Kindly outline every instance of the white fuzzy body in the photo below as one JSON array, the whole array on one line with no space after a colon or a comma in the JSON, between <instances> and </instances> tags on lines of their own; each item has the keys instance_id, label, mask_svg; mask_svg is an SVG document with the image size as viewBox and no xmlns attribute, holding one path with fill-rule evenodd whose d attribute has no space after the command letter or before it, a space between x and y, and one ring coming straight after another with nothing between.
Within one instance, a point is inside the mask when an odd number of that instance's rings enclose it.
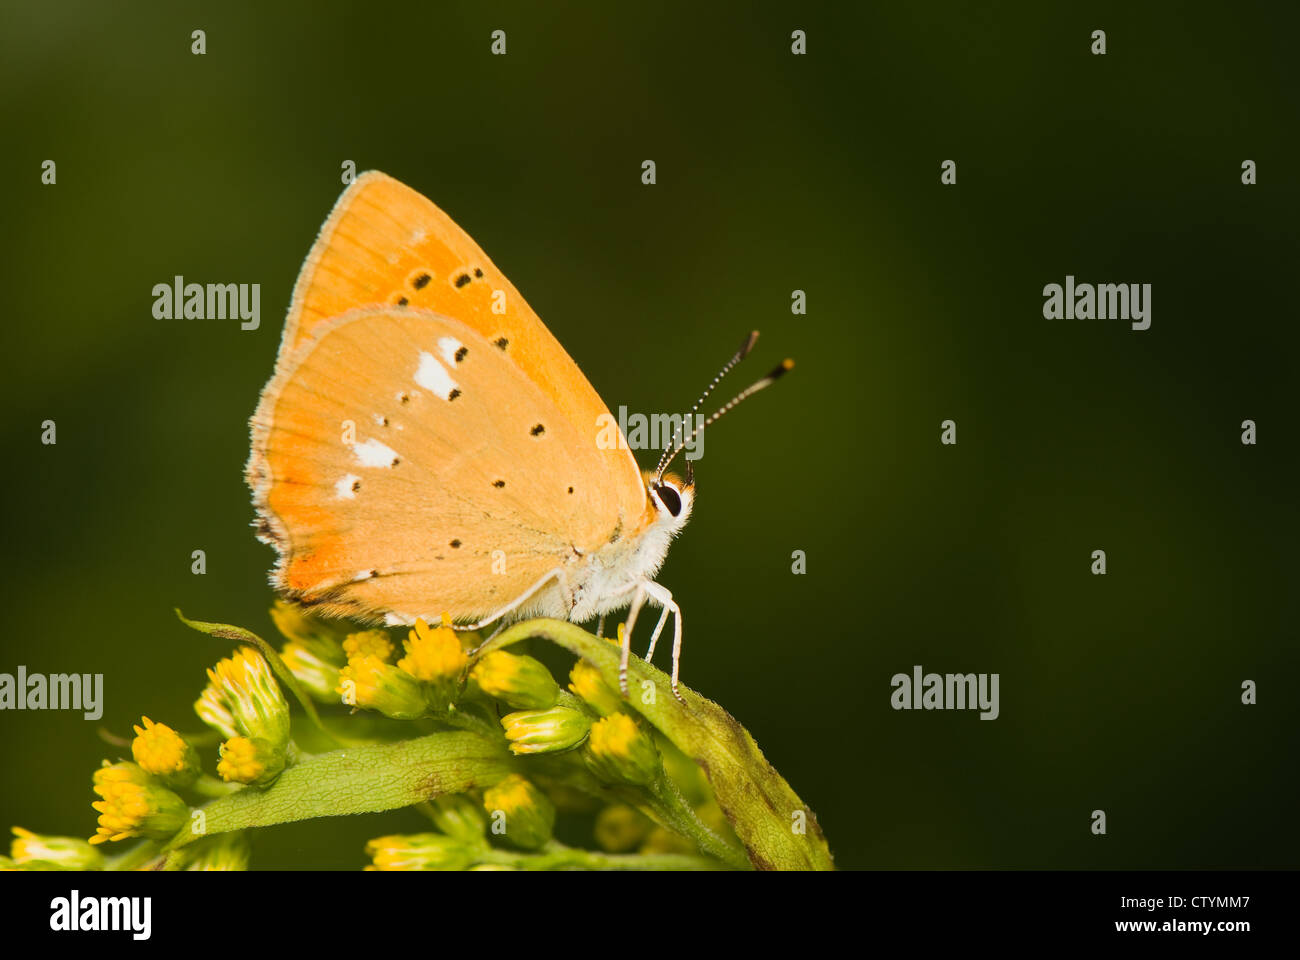
<instances>
[{"instance_id":1,"label":"white fuzzy body","mask_svg":"<svg viewBox=\"0 0 1300 960\"><path fill-rule=\"evenodd\" d=\"M584 623L629 606L638 585L654 585L654 577L663 565L671 542L682 530L689 518L693 500L688 490L681 493L682 507L676 517L667 511L653 491L649 495L655 508L653 519L641 529L589 553L572 555L549 579L501 619L512 620L541 616Z\"/></svg>"}]
</instances>

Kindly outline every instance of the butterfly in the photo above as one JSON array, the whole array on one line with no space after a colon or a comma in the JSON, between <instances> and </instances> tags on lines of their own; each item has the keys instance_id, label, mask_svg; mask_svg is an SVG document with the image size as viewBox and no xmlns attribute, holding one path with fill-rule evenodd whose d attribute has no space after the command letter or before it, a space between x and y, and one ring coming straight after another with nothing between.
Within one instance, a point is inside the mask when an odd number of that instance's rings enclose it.
<instances>
[{"instance_id":1,"label":"butterfly","mask_svg":"<svg viewBox=\"0 0 1300 960\"><path fill-rule=\"evenodd\" d=\"M598 425L611 422L609 411L580 369L508 280L470 237L426 197L383 173L371 170L345 188L303 264L295 286L275 368L251 421L252 443L245 476L253 492L258 537L279 552L270 583L282 594L324 615L397 626L449 616L457 629L476 630L535 615L585 622L627 608L619 681L626 697L629 643L638 613L647 602L662 609L647 653L649 659L671 613L674 625L672 689L678 695L682 613L671 592L653 579L690 516L696 495L690 459L682 477L666 471L688 437L673 437L654 471L642 471L625 443L598 443ZM698 420L697 432L791 368L788 360L708 419ZM695 404L754 346L753 333Z\"/></svg>"}]
</instances>

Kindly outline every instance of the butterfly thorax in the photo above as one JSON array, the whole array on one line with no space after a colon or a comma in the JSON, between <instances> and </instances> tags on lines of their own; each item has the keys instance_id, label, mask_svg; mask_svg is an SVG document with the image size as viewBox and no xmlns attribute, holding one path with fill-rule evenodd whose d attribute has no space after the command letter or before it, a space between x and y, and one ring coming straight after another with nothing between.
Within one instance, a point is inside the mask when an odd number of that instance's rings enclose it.
<instances>
[{"instance_id":1,"label":"butterfly thorax","mask_svg":"<svg viewBox=\"0 0 1300 960\"><path fill-rule=\"evenodd\" d=\"M693 500L693 487L686 487L679 491L680 497L675 515L653 492L648 492L646 510L630 530L616 530L610 541L591 552L574 556L566 571L567 595L557 589L547 599L545 614L577 622L584 622L628 606L635 586L640 582L653 579L663 564L672 540L680 533L689 519Z\"/></svg>"}]
</instances>

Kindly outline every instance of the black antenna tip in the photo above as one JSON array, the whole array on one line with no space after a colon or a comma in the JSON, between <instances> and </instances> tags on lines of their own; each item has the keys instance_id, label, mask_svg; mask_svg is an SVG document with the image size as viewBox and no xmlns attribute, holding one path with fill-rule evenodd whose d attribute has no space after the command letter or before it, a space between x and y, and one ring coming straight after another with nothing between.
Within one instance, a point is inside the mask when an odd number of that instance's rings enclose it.
<instances>
[{"instance_id":1,"label":"black antenna tip","mask_svg":"<svg viewBox=\"0 0 1300 960\"><path fill-rule=\"evenodd\" d=\"M750 353L756 343L759 336L759 331L755 330L749 333L745 341L737 354L738 359L743 359Z\"/></svg>"},{"instance_id":2,"label":"black antenna tip","mask_svg":"<svg viewBox=\"0 0 1300 960\"><path fill-rule=\"evenodd\" d=\"M777 379L793 368L795 364L793 359L787 358L780 364L769 374L769 378L773 380Z\"/></svg>"}]
</instances>

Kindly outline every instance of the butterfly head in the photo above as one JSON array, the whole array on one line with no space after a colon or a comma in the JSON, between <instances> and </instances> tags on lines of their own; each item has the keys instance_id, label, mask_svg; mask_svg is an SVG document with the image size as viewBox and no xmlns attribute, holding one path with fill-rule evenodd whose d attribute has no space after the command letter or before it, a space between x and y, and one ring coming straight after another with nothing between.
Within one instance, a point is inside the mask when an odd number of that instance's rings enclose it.
<instances>
[{"instance_id":1,"label":"butterfly head","mask_svg":"<svg viewBox=\"0 0 1300 960\"><path fill-rule=\"evenodd\" d=\"M661 476L653 471L647 471L644 475L649 500L655 511L655 522L667 526L674 534L684 526L689 518L694 501L695 487L692 468L687 460L686 478L673 473L668 473Z\"/></svg>"}]
</instances>

